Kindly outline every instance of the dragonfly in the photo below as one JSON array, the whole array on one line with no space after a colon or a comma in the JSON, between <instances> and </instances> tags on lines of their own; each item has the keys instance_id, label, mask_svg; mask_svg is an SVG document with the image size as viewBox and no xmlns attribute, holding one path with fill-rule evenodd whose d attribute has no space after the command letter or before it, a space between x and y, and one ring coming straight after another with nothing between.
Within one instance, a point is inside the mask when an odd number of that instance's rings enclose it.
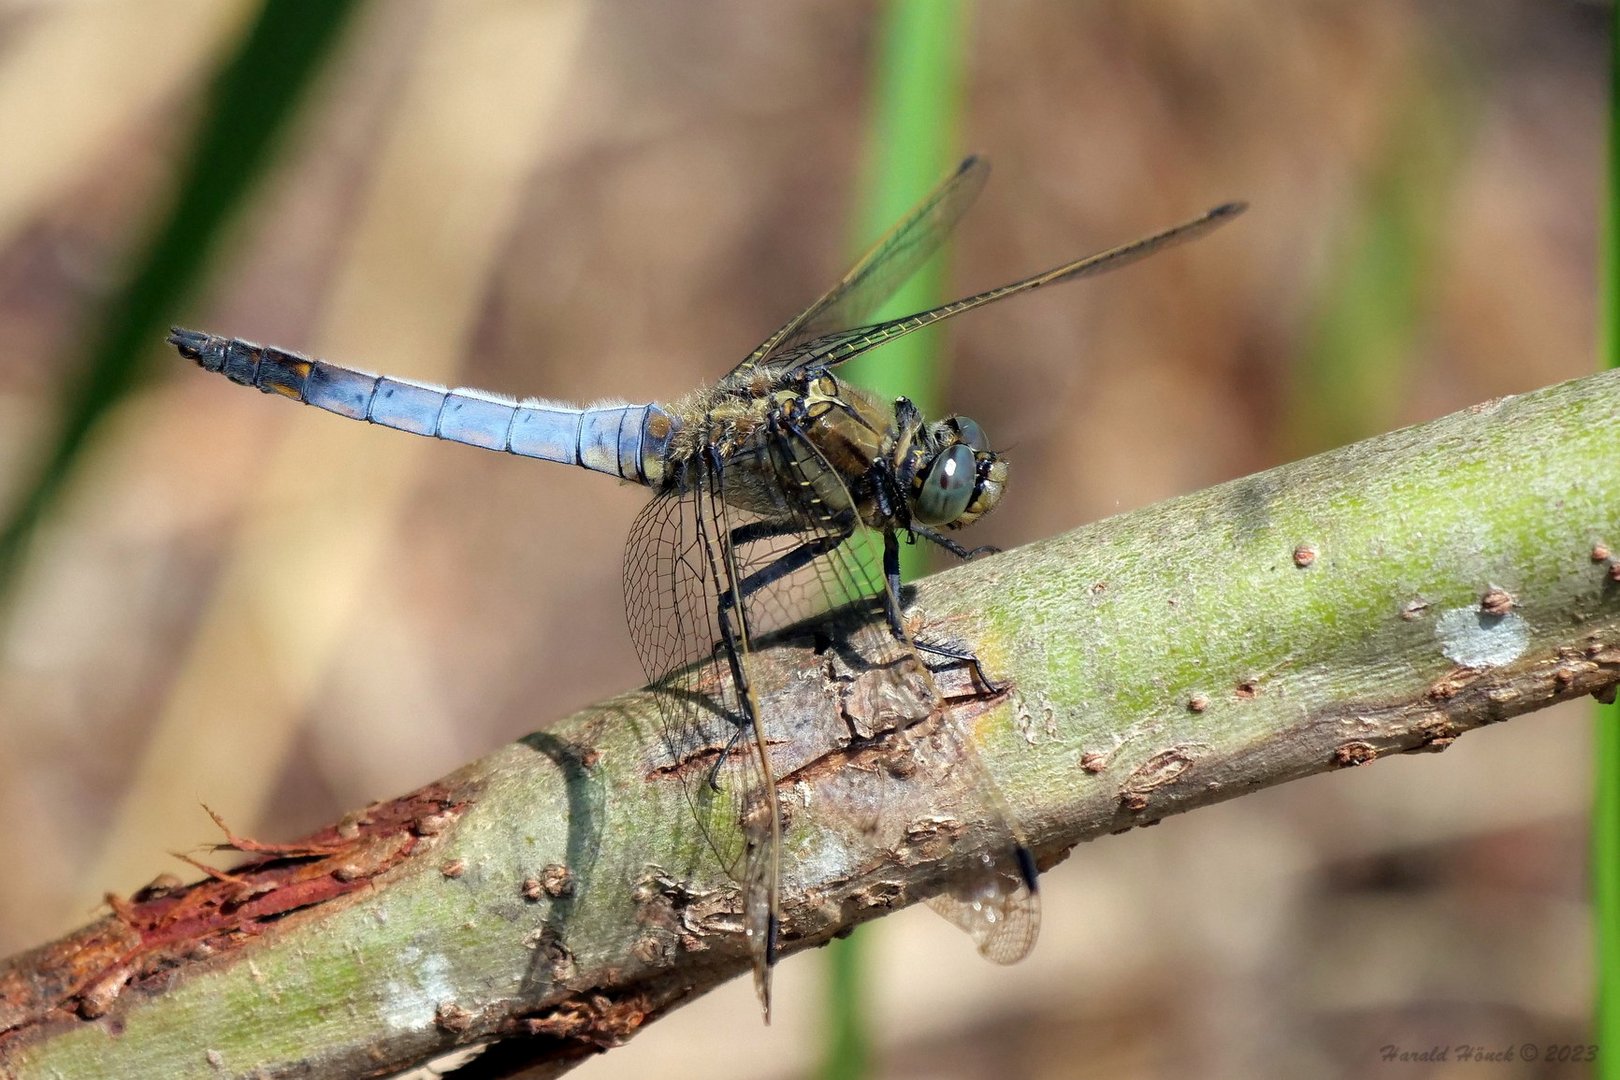
<instances>
[{"instance_id":1,"label":"dragonfly","mask_svg":"<svg viewBox=\"0 0 1620 1080\"><path fill-rule=\"evenodd\" d=\"M1245 209L1231 202L1152 235L905 317L868 323L872 313L933 255L986 184L988 163L968 156L823 295L764 340L723 378L672 403L571 405L376 375L236 338L177 328L168 339L183 356L233 381L354 419L411 433L583 468L646 486L653 496L632 524L625 550L623 582L631 636L656 697L666 751L707 845L740 890L740 924L765 1018L769 1021L771 973L780 949L785 817L771 727L784 719L765 715L757 682L758 644L770 635L837 607L868 606L843 643L919 717L941 717L945 700L932 674L944 663L967 664L980 684L995 689L971 652L914 635L903 611L899 544L925 541L963 560L978 555L950 535L988 514L1005 492L1009 465L976 421L956 413L932 422L905 396L888 403L839 376L838 365L905 335L1017 294L1115 269L1209 232ZM966 733L946 719L896 745L919 761L946 770L969 792L978 842L974 854L928 904L973 937L981 954L1011 964L1031 951L1039 926L1037 866L1029 845Z\"/></svg>"}]
</instances>

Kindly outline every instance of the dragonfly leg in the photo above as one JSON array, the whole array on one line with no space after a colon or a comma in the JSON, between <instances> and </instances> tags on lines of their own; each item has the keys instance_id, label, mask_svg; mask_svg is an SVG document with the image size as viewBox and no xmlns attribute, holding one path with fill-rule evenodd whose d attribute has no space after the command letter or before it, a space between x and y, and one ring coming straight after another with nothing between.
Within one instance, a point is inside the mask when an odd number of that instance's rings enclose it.
<instances>
[{"instance_id":1,"label":"dragonfly leg","mask_svg":"<svg viewBox=\"0 0 1620 1080\"><path fill-rule=\"evenodd\" d=\"M987 545L969 549L957 543L941 533L927 526L914 523L907 527L910 532L935 544L961 559L968 560L984 555L998 553L1001 549L991 545Z\"/></svg>"},{"instance_id":2,"label":"dragonfly leg","mask_svg":"<svg viewBox=\"0 0 1620 1080\"><path fill-rule=\"evenodd\" d=\"M777 538L782 536L800 532L804 529L800 523L787 519L776 520L762 519L732 529L729 535L731 544L736 547L761 540Z\"/></svg>"},{"instance_id":3,"label":"dragonfly leg","mask_svg":"<svg viewBox=\"0 0 1620 1080\"><path fill-rule=\"evenodd\" d=\"M720 589L716 609L716 621L721 637L715 648L724 651L743 714L732 719L735 729L710 774L709 785L719 791L718 774L719 766L729 757L742 735L757 728L750 684L741 657L747 632L746 615L735 610L738 598L746 596L747 579L739 583L734 576L734 547L727 547L727 558L715 560L714 545L705 545L711 561L710 571ZM717 450L710 447L708 463L713 479L713 491L723 490L722 475L723 466ZM740 615L743 626L741 635L733 622L733 615Z\"/></svg>"},{"instance_id":4,"label":"dragonfly leg","mask_svg":"<svg viewBox=\"0 0 1620 1080\"><path fill-rule=\"evenodd\" d=\"M752 699L745 669L741 661L741 647L738 634L732 623L731 592L722 593L717 609L717 621L722 640L715 646L724 652L733 680L743 715L730 717L735 729L710 773L709 784L714 790L719 791L718 772L721 766L730 756L740 738L753 729Z\"/></svg>"},{"instance_id":5,"label":"dragonfly leg","mask_svg":"<svg viewBox=\"0 0 1620 1080\"><path fill-rule=\"evenodd\" d=\"M918 651L968 665L979 683L990 693L997 693L1005 689L1006 685L992 680L984 670L978 657L972 652L926 641L920 638L908 637L903 626L900 610L901 579L899 557L899 541L894 531L884 533L884 609L892 634L901 641L908 640Z\"/></svg>"},{"instance_id":6,"label":"dragonfly leg","mask_svg":"<svg viewBox=\"0 0 1620 1080\"><path fill-rule=\"evenodd\" d=\"M750 574L740 582L737 592L744 601L756 592L797 571L841 545L850 534L845 533L822 536L806 542L782 555L763 567ZM733 595L728 591L719 598L722 612L728 612L734 605ZM761 539L793 533L796 529L784 528L781 532L752 535L748 539ZM733 531L733 535L750 530L749 525Z\"/></svg>"},{"instance_id":7,"label":"dragonfly leg","mask_svg":"<svg viewBox=\"0 0 1620 1080\"><path fill-rule=\"evenodd\" d=\"M724 638L715 647L725 646L735 677L739 669L736 657L736 647L730 619L739 601L746 602L754 593L795 572L836 548L848 537L848 533L821 537L798 546L742 579L736 590L726 589L719 593L717 617ZM797 530L786 528L774 532L754 528L768 523L758 522L736 528L731 534L735 545L739 534L744 534L742 543L789 534Z\"/></svg>"},{"instance_id":8,"label":"dragonfly leg","mask_svg":"<svg viewBox=\"0 0 1620 1080\"><path fill-rule=\"evenodd\" d=\"M718 793L723 790L718 780L719 772L732 753L739 741L751 729L746 722L735 722L734 731L709 772L707 782L710 789Z\"/></svg>"}]
</instances>

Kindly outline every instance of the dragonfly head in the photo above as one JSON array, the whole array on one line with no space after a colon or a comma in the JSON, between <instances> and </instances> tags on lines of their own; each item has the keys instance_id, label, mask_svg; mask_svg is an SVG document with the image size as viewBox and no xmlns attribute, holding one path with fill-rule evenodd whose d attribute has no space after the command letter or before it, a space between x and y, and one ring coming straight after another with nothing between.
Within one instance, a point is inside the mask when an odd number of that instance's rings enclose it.
<instances>
[{"instance_id":1,"label":"dragonfly head","mask_svg":"<svg viewBox=\"0 0 1620 1080\"><path fill-rule=\"evenodd\" d=\"M920 460L912 481L911 511L913 519L926 526L954 529L967 526L992 509L1001 496L1006 483L1007 463L991 450L983 430L975 421L963 416L950 416L927 427L919 437Z\"/></svg>"}]
</instances>

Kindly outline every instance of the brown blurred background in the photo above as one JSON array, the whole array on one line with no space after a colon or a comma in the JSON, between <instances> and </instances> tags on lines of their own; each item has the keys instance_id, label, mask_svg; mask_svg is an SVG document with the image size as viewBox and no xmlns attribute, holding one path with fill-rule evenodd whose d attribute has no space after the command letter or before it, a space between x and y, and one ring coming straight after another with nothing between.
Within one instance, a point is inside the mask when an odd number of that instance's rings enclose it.
<instances>
[{"instance_id":1,"label":"brown blurred background","mask_svg":"<svg viewBox=\"0 0 1620 1080\"><path fill-rule=\"evenodd\" d=\"M1597 3L1187 0L980 2L971 15L962 145L994 160L996 176L952 248L957 292L993 285L1239 197L1254 208L1214 237L1107 278L999 305L949 326L947 402L977 418L1014 460L1011 493L974 540L1008 547L1346 441L1589 371L1609 14ZM95 917L103 891L129 892L215 834L199 803L262 838L291 838L367 801L399 793L642 678L624 627L618 551L643 494L594 476L371 429L230 387L176 360L100 429L69 496L33 545L0 650L0 955ZM878 24L871 3L393 0L366 10L290 132L271 182L238 221L205 297L172 319L408 377L564 398L666 399L718 375L845 268ZM921 909L883 920L869 936L882 1066L893 1077L1577 1076L1580 1065L1386 1064L1381 1048L1583 1042L1592 980L1584 875L1590 711L1576 704L1467 737L1447 752L1304 781L1083 848L1048 876L1043 939L1029 962L1001 971ZM241 0L104 5L0 0L0 498L29 476L76 345L163 201L207 76L253 10ZM800 1076L819 1054L819 956L784 963L776 1025L763 1029L740 980L586 1067L582 1076Z\"/></svg>"}]
</instances>

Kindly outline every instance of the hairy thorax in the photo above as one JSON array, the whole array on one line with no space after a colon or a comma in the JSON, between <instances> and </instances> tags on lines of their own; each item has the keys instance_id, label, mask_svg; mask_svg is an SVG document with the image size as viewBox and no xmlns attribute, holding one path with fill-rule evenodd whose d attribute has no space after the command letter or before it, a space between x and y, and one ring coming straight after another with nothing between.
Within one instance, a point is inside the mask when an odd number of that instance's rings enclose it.
<instances>
[{"instance_id":1,"label":"hairy thorax","mask_svg":"<svg viewBox=\"0 0 1620 1080\"><path fill-rule=\"evenodd\" d=\"M670 484L688 491L703 470L703 460L712 447L722 464L723 496L729 504L769 518L789 513L816 518L856 514L867 524L882 528L882 516L870 497L876 469L894 452L894 413L868 394L827 373L810 378L796 377L774 385L715 386L690 394L669 407L681 423L670 449Z\"/></svg>"}]
</instances>

